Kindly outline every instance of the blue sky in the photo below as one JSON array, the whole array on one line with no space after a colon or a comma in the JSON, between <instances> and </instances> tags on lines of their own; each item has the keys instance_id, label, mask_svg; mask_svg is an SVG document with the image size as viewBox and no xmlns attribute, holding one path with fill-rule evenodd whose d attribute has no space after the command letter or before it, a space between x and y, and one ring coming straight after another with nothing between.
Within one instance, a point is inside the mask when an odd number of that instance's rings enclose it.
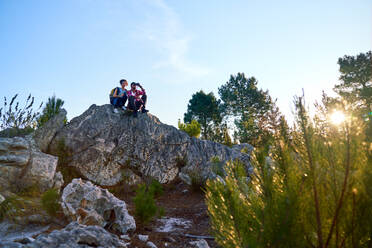
<instances>
[{"instance_id":1,"label":"blue sky","mask_svg":"<svg viewBox=\"0 0 372 248\"><path fill-rule=\"evenodd\" d=\"M260 88L267 89L273 97L278 99L278 105L286 115L290 116L293 96L304 88L309 102L319 98L322 90L329 92L338 80L338 58L346 55L355 55L372 49L372 2L368 0L287 1L243 0L226 1L214 0L193 1L139 0L67 0L61 1L39 0L0 0L0 96L10 97L19 92L24 99L30 92L40 103L53 94L64 100L69 119L81 114L92 104L102 105L108 102L108 94L121 78L142 83L148 94L148 107L151 113L159 117L162 122L177 126L177 120L182 118L192 94L202 89L206 92L213 91L217 97L217 89L228 80L230 75L239 72L258 78Z\"/></svg>"}]
</instances>

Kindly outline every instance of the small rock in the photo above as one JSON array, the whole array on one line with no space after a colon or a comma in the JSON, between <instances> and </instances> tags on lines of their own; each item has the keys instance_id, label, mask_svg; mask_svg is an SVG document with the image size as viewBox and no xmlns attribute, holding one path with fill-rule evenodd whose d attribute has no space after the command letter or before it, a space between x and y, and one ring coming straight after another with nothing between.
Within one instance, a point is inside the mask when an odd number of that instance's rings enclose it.
<instances>
[{"instance_id":1,"label":"small rock","mask_svg":"<svg viewBox=\"0 0 372 248\"><path fill-rule=\"evenodd\" d=\"M22 244L16 242L6 241L2 242L4 241L0 241L0 247L13 248L22 248L26 247Z\"/></svg>"},{"instance_id":2,"label":"small rock","mask_svg":"<svg viewBox=\"0 0 372 248\"><path fill-rule=\"evenodd\" d=\"M146 242L147 241L149 236L147 235L140 235L139 233L138 238L138 239L144 242Z\"/></svg>"},{"instance_id":3,"label":"small rock","mask_svg":"<svg viewBox=\"0 0 372 248\"><path fill-rule=\"evenodd\" d=\"M27 244L31 243L36 239L29 237L25 237L18 239L14 240L14 242L17 242L23 244Z\"/></svg>"},{"instance_id":4,"label":"small rock","mask_svg":"<svg viewBox=\"0 0 372 248\"><path fill-rule=\"evenodd\" d=\"M120 238L123 239L130 241L131 240L129 236L130 235L121 235Z\"/></svg>"},{"instance_id":5,"label":"small rock","mask_svg":"<svg viewBox=\"0 0 372 248\"><path fill-rule=\"evenodd\" d=\"M2 203L5 199L0 193L0 203Z\"/></svg>"},{"instance_id":6,"label":"small rock","mask_svg":"<svg viewBox=\"0 0 372 248\"><path fill-rule=\"evenodd\" d=\"M151 248L157 248L157 247L154 243L149 241L149 242L146 243L147 246Z\"/></svg>"},{"instance_id":7,"label":"small rock","mask_svg":"<svg viewBox=\"0 0 372 248\"><path fill-rule=\"evenodd\" d=\"M189 242L190 245L192 245L192 247L199 248L209 248L209 246L206 240L204 239L199 239L201 240L193 241Z\"/></svg>"},{"instance_id":8,"label":"small rock","mask_svg":"<svg viewBox=\"0 0 372 248\"><path fill-rule=\"evenodd\" d=\"M169 242L174 242L172 243L176 242L176 240L170 236L166 236L168 237L165 237L165 240Z\"/></svg>"}]
</instances>

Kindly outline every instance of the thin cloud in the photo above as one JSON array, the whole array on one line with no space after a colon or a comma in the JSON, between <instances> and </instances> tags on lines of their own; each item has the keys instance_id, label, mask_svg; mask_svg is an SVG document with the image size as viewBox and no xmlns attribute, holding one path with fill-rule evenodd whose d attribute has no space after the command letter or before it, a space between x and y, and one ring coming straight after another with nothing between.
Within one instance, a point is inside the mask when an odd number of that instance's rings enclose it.
<instances>
[{"instance_id":1,"label":"thin cloud","mask_svg":"<svg viewBox=\"0 0 372 248\"><path fill-rule=\"evenodd\" d=\"M209 74L209 69L204 66L198 65L189 60L187 56L192 38L183 28L175 11L171 8L162 0L157 0L153 1L148 1L151 7L156 9L148 16L148 20L142 25L137 28L142 38L151 42L155 47L162 55L159 62L156 62L153 66L154 69L170 68L179 72L184 73L190 76L203 76Z\"/></svg>"}]
</instances>

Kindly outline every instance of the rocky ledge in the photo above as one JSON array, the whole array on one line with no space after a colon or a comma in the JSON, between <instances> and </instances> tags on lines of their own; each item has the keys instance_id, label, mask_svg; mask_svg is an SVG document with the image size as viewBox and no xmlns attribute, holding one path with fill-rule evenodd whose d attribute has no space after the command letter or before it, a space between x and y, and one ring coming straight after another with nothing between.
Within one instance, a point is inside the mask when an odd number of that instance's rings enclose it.
<instances>
[{"instance_id":1,"label":"rocky ledge","mask_svg":"<svg viewBox=\"0 0 372 248\"><path fill-rule=\"evenodd\" d=\"M185 132L179 130L172 126L161 123L158 118L150 114L139 114L137 119L123 112L118 114L114 113L111 105L98 106L93 104L87 111L72 120L58 131L49 144L43 143L43 147L48 147L48 152L55 155L60 154L60 150L64 149L66 156L66 164L76 168L83 177L99 185L114 185L123 180L130 178L133 182L145 177L152 177L163 183L171 182L179 175L186 182L190 183L190 172L196 172L203 177L213 177L214 173L211 159L217 156L223 164L224 161L238 159L244 163L249 171L249 151L253 148L249 145L241 145L231 148L218 143L189 137ZM248 153L242 152L243 147Z\"/></svg>"}]
</instances>

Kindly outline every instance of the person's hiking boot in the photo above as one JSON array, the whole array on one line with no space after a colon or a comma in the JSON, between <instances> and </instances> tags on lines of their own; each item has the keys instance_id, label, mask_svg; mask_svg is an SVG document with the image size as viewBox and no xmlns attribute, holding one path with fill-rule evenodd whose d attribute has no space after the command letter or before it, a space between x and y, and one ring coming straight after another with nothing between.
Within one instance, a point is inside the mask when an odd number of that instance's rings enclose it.
<instances>
[{"instance_id":1,"label":"person's hiking boot","mask_svg":"<svg viewBox=\"0 0 372 248\"><path fill-rule=\"evenodd\" d=\"M133 113L133 117L137 118L138 114L137 116L137 111L134 111Z\"/></svg>"},{"instance_id":2,"label":"person's hiking boot","mask_svg":"<svg viewBox=\"0 0 372 248\"><path fill-rule=\"evenodd\" d=\"M145 113L150 112L144 108L142 108L142 113Z\"/></svg>"},{"instance_id":3,"label":"person's hiking boot","mask_svg":"<svg viewBox=\"0 0 372 248\"><path fill-rule=\"evenodd\" d=\"M118 109L116 108L114 108L113 112L115 113L119 113Z\"/></svg>"}]
</instances>

